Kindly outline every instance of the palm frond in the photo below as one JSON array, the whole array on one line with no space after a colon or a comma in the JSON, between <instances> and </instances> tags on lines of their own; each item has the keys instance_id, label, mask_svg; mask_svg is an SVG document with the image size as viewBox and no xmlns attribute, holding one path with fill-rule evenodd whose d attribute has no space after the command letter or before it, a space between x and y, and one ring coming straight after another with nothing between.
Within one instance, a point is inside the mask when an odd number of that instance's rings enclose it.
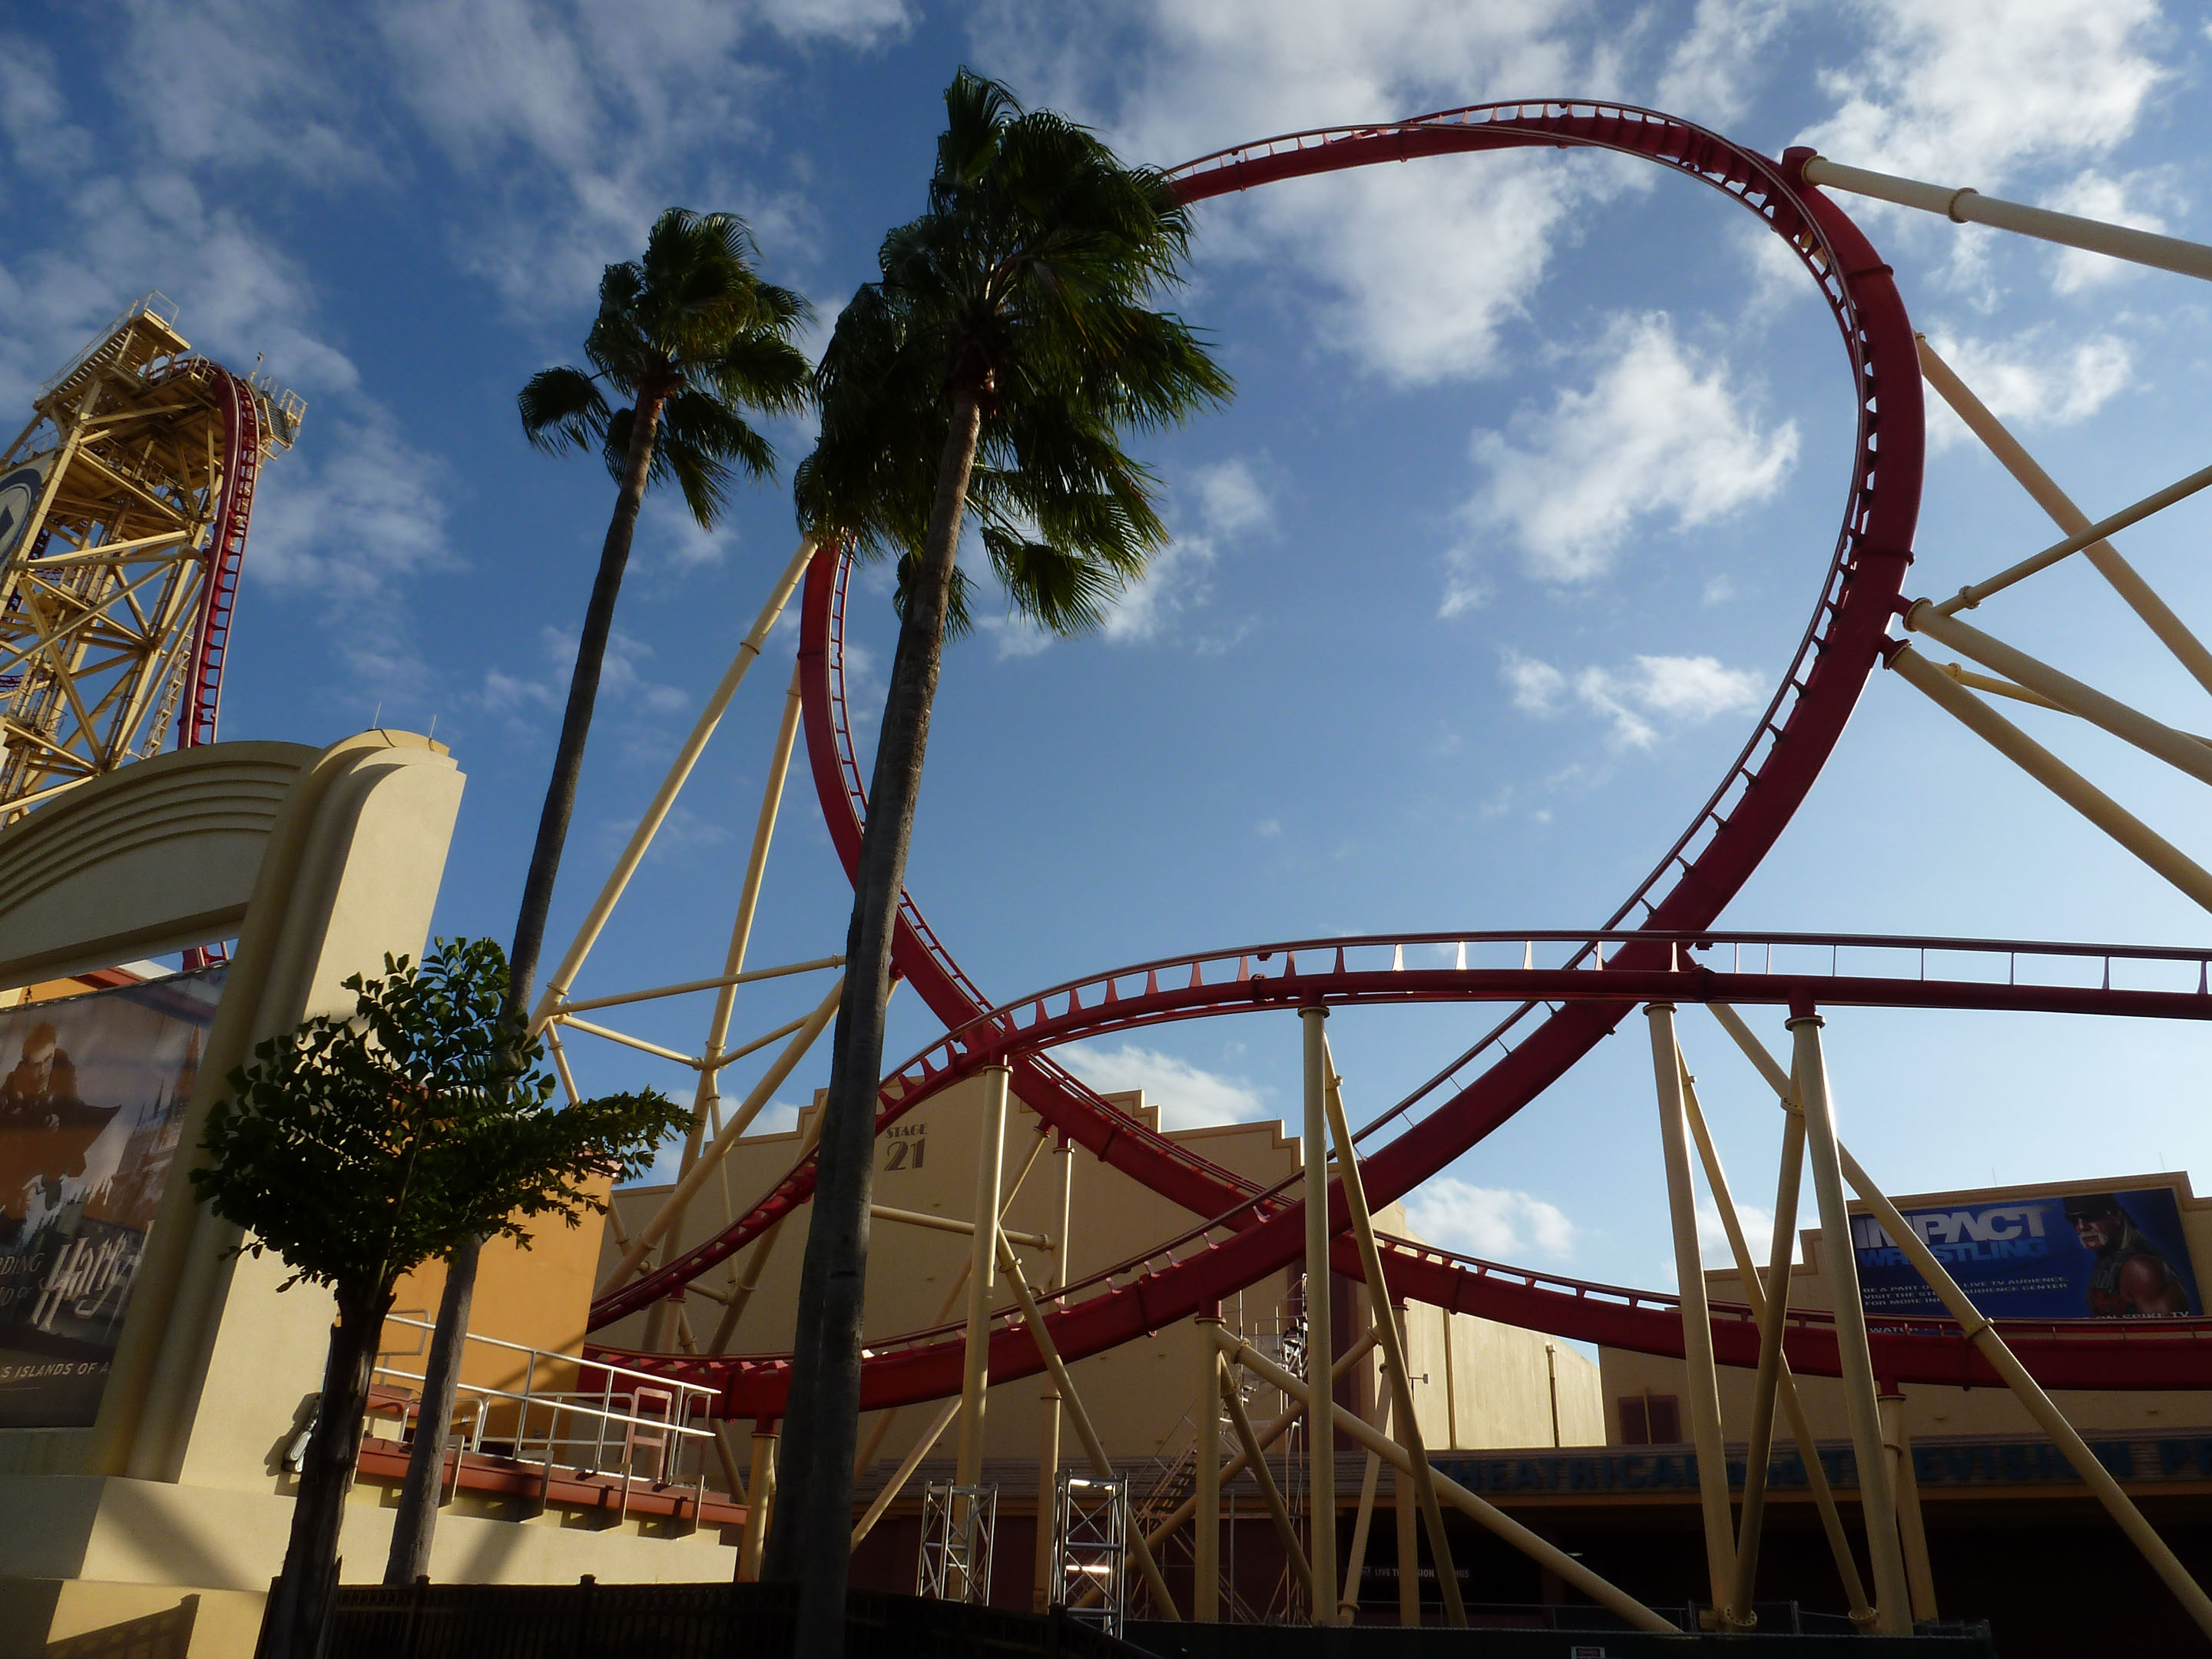
<instances>
[{"instance_id":1,"label":"palm frond","mask_svg":"<svg viewBox=\"0 0 2212 1659\"><path fill-rule=\"evenodd\" d=\"M584 448L604 437L610 418L609 406L594 380L582 371L569 366L543 370L531 378L517 396L518 410L527 437L533 446L554 455Z\"/></svg>"}]
</instances>

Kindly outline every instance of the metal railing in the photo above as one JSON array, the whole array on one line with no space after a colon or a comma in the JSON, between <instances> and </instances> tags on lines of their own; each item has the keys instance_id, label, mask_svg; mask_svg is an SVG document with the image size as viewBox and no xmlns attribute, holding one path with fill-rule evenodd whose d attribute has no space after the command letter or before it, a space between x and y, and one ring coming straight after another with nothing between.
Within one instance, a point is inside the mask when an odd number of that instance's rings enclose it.
<instances>
[{"instance_id":1,"label":"metal railing","mask_svg":"<svg viewBox=\"0 0 2212 1659\"><path fill-rule=\"evenodd\" d=\"M652 1488L690 1486L696 1515L703 1498L713 1430L703 1423L719 1391L708 1386L469 1333L467 1343L521 1356L520 1389L464 1382L458 1384L457 1413L467 1424L458 1437L446 1502L460 1488L462 1461L471 1455L543 1465L544 1490L549 1492L556 1467L566 1467L584 1479L620 1473L619 1516L625 1516L631 1484L640 1477L639 1454L644 1453ZM417 1416L424 1376L387 1363L380 1352L371 1382L398 1383L407 1397L401 1421ZM581 1382L596 1378L599 1386L562 1389L539 1386L541 1369L557 1375L565 1367ZM387 1316L385 1324L429 1334L434 1328L430 1321L398 1314ZM682 1476L685 1454L697 1452L696 1472L688 1483Z\"/></svg>"}]
</instances>

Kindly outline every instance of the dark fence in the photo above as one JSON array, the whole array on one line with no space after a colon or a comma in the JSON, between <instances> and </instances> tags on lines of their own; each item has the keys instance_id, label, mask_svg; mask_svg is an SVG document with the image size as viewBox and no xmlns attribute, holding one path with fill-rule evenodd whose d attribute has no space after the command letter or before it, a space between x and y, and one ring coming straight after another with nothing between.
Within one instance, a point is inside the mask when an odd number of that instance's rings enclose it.
<instances>
[{"instance_id":1,"label":"dark fence","mask_svg":"<svg viewBox=\"0 0 2212 1659\"><path fill-rule=\"evenodd\" d=\"M599 1584L588 1578L570 1585L491 1585L340 1586L325 1659L777 1659L791 1651L796 1621L796 1587L782 1584ZM848 1595L848 1659L1149 1659L1136 1650L1064 1614L1036 1615L856 1589Z\"/></svg>"},{"instance_id":2,"label":"dark fence","mask_svg":"<svg viewBox=\"0 0 2212 1659\"><path fill-rule=\"evenodd\" d=\"M1696 1659L1699 1656L1730 1656L1730 1659L1994 1659L1995 1650L1987 1633L1893 1637L1790 1633L1668 1635L1620 1630L1406 1627L1367 1626L1320 1629L1307 1626L1211 1625L1133 1621L1127 1628L1127 1639L1161 1659Z\"/></svg>"}]
</instances>

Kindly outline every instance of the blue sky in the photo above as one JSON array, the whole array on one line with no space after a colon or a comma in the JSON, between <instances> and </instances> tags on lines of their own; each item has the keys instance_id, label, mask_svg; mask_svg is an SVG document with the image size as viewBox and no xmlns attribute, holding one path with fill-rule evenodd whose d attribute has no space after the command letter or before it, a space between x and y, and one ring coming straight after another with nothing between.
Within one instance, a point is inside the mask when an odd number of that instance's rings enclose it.
<instances>
[{"instance_id":1,"label":"blue sky","mask_svg":"<svg viewBox=\"0 0 2212 1659\"><path fill-rule=\"evenodd\" d=\"M748 215L771 272L835 316L888 226L919 209L945 82L964 62L1101 128L1128 157L1164 165L1262 135L1514 96L1608 96L1657 106L1739 137L2212 240L2203 13L2150 0L1705 0L1695 7L1277 1L933 9L903 0L601 6L424 0L349 8L215 1L15 8L1 42L0 403L13 407L124 303L159 288L193 343L240 369L259 356L311 404L301 445L264 475L226 694L223 734L325 743L381 717L448 741L471 778L437 926L507 938L611 487L594 465L542 458L521 441L512 395L534 369L575 357L598 275L671 203ZM1805 625L1848 476L1849 381L1826 311L1742 212L1650 167L1585 155L1449 158L1293 184L1203 208L1185 313L1212 336L1241 387L1235 404L1151 446L1176 542L1098 639L1050 644L994 618L949 659L909 882L969 972L1001 995L1128 959L1313 933L1590 925L1639 879L1729 762ZM2197 942L2204 918L1890 677L1878 677L1805 811L1726 919L1737 926ZM2087 508L2100 514L2202 465L2212 309L2203 285L1856 203L1916 319ZM2078 1020L1850 1012L1829 1027L1844 1133L1895 1190L2204 1165L2204 1035ZM744 497L714 536L648 504L552 928L565 938L794 539L782 483ZM1636 1284L1670 1282L1647 1049L1638 1020L1415 1205L1432 1237L1508 1260ZM744 692L578 989L586 995L716 972L792 650L787 627ZM1978 623L2189 729L2208 729L2202 695L2078 561L1982 609ZM1146 1033L1080 1057L1102 1085L1148 1084L1188 1121L1295 1108L1296 1029L1272 1015ZM1946 593L2056 538L2027 497L1939 415L1911 592ZM806 959L838 949L850 901L803 782L784 813L752 961ZM1469 1039L1479 1010L1342 1016L1334 1036L1357 1103L1380 1108ZM1707 1020L1684 1025L1741 1190L1771 1189L1772 1107ZM2027 722L2202 861L2212 859L2193 787L2100 738ZM2212 615L2201 504L2130 532L2125 549L2185 617ZM857 705L879 699L891 628L880 581L856 599ZM678 1067L579 1042L587 1083L685 1085ZM629 1030L696 1051L706 1011L696 1000L631 1015ZM741 1005L740 1030L777 1024L819 994L793 981ZM932 1034L902 997L895 1047ZM787 466L808 434L775 432Z\"/></svg>"}]
</instances>

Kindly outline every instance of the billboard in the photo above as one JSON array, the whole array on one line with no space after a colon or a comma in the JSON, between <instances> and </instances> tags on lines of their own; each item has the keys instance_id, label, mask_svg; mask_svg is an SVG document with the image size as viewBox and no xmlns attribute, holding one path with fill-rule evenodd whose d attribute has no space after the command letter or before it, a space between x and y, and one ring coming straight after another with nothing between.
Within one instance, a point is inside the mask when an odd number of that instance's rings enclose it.
<instances>
[{"instance_id":1,"label":"billboard","mask_svg":"<svg viewBox=\"0 0 2212 1659\"><path fill-rule=\"evenodd\" d=\"M2203 1311L2175 1194L2171 1188L2125 1190L2092 1188L2065 1194L1996 1200L1903 1212L1905 1218L1982 1312L1991 1318L2064 1319L2175 1316ZM1863 1306L1869 1314L1944 1314L1943 1305L1875 1217L1854 1215L1850 1222Z\"/></svg>"},{"instance_id":2,"label":"billboard","mask_svg":"<svg viewBox=\"0 0 2212 1659\"><path fill-rule=\"evenodd\" d=\"M156 1206L179 1160L182 1127L227 969L220 965L204 971L0 1012L0 1427L87 1427L94 1423Z\"/></svg>"}]
</instances>

